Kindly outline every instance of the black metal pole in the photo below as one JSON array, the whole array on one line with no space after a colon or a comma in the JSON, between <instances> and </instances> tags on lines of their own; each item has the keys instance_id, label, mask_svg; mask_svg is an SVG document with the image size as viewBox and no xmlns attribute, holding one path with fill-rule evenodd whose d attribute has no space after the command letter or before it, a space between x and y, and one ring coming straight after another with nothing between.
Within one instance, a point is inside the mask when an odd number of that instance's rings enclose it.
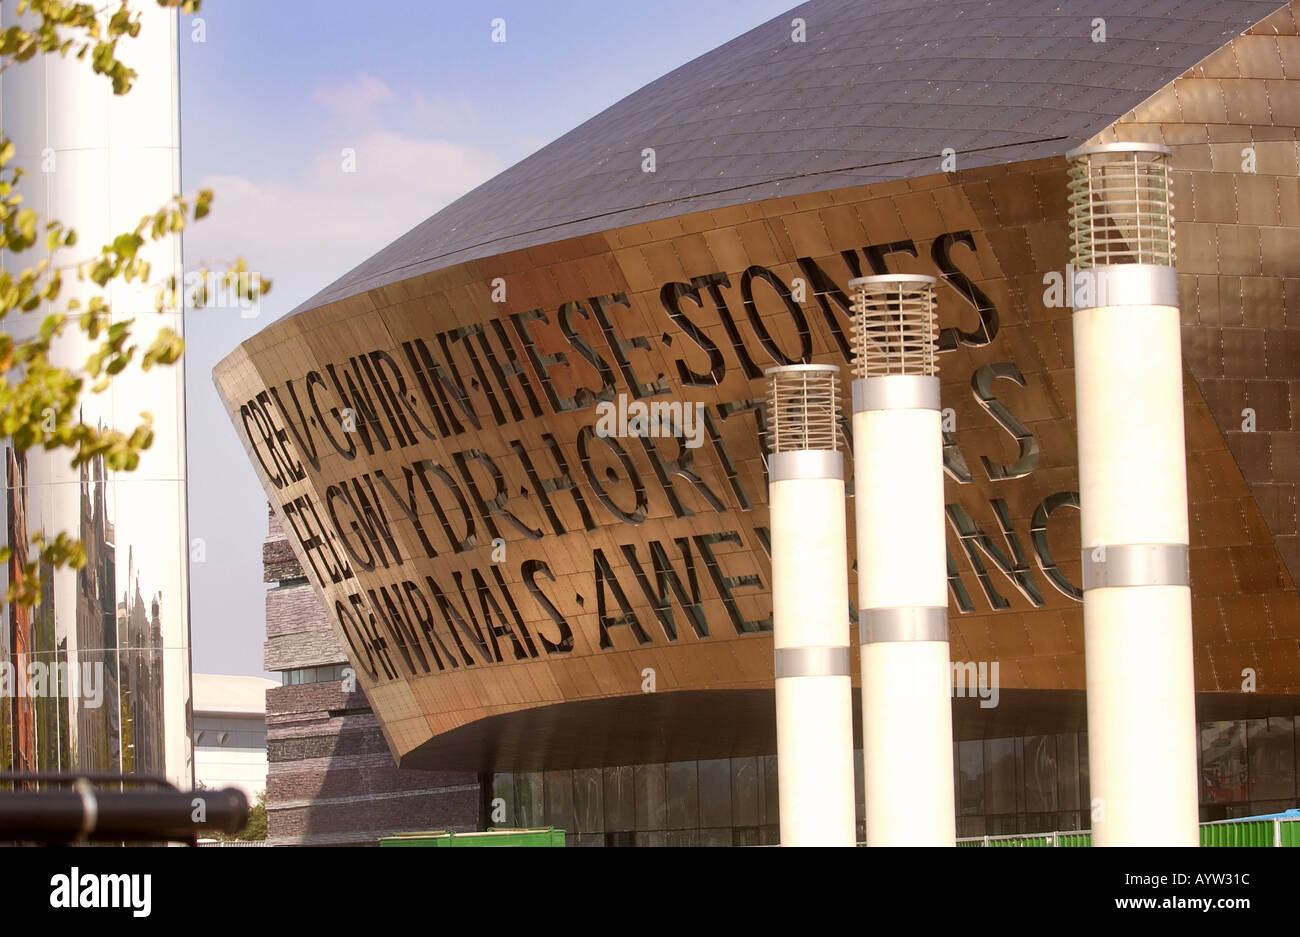
<instances>
[{"instance_id":1,"label":"black metal pole","mask_svg":"<svg viewBox=\"0 0 1300 937\"><path fill-rule=\"evenodd\" d=\"M249 803L243 792L234 788L185 792L174 790L100 790L85 782L64 789L33 792L0 792L0 841L63 843L81 841L170 841L193 842L203 833L237 833L248 824Z\"/></svg>"}]
</instances>

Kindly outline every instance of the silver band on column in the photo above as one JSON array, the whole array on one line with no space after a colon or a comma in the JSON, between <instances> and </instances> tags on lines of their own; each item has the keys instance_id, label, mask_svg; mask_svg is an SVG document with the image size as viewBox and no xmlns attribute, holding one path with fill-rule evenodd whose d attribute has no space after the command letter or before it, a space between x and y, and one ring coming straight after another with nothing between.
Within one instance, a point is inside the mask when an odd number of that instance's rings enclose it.
<instances>
[{"instance_id":1,"label":"silver band on column","mask_svg":"<svg viewBox=\"0 0 1300 937\"><path fill-rule=\"evenodd\" d=\"M918 642L949 641L949 633L946 607L933 607L911 606L888 608L862 609L859 615L859 636L861 644L892 642Z\"/></svg>"},{"instance_id":2,"label":"silver band on column","mask_svg":"<svg viewBox=\"0 0 1300 937\"><path fill-rule=\"evenodd\" d=\"M1113 306L1179 306L1176 267L1148 264L1117 264L1113 265L1075 270L1073 274L1073 282L1069 285L1071 306L1076 310Z\"/></svg>"},{"instance_id":3,"label":"silver band on column","mask_svg":"<svg viewBox=\"0 0 1300 937\"><path fill-rule=\"evenodd\" d=\"M1092 589L1143 586L1189 586L1188 548L1187 544L1108 544L1082 550L1083 574L1083 587L1085 591Z\"/></svg>"},{"instance_id":4,"label":"silver band on column","mask_svg":"<svg viewBox=\"0 0 1300 937\"><path fill-rule=\"evenodd\" d=\"M850 672L850 648L846 646L806 646L777 648L774 652L775 678L810 676L848 676Z\"/></svg>"},{"instance_id":5,"label":"silver band on column","mask_svg":"<svg viewBox=\"0 0 1300 937\"><path fill-rule=\"evenodd\" d=\"M940 410L940 384L937 376L913 375L888 375L854 380L852 384L853 413L876 410Z\"/></svg>"},{"instance_id":6,"label":"silver band on column","mask_svg":"<svg viewBox=\"0 0 1300 937\"><path fill-rule=\"evenodd\" d=\"M773 453L768 458L769 482L798 479L844 479L844 460L843 453L835 450L798 450Z\"/></svg>"}]
</instances>

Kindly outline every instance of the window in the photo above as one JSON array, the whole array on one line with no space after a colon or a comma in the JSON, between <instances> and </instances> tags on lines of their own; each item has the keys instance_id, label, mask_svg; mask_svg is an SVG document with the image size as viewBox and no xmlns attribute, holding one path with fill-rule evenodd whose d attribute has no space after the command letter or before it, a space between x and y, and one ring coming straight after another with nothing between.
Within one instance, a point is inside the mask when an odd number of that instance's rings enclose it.
<instances>
[{"instance_id":1,"label":"window","mask_svg":"<svg viewBox=\"0 0 1300 937\"><path fill-rule=\"evenodd\" d=\"M339 664L282 671L282 686L290 686L330 682L344 680L351 668L345 664Z\"/></svg>"}]
</instances>

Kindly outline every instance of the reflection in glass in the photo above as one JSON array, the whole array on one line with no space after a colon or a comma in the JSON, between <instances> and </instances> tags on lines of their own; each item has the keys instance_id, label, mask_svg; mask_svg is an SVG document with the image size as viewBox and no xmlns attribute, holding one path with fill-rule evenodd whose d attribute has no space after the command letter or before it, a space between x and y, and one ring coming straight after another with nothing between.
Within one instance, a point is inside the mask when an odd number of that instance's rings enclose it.
<instances>
[{"instance_id":1,"label":"reflection in glass","mask_svg":"<svg viewBox=\"0 0 1300 937\"><path fill-rule=\"evenodd\" d=\"M703 846L732 846L734 842L732 828L727 827L723 828L704 828L699 830L698 845Z\"/></svg>"},{"instance_id":2,"label":"reflection in glass","mask_svg":"<svg viewBox=\"0 0 1300 937\"><path fill-rule=\"evenodd\" d=\"M707 828L730 828L733 824L732 811L730 759L715 759L698 761L699 790L698 794L699 812L699 826ZM728 832L728 846L730 843L730 836Z\"/></svg>"},{"instance_id":3,"label":"reflection in glass","mask_svg":"<svg viewBox=\"0 0 1300 937\"><path fill-rule=\"evenodd\" d=\"M527 826L520 817L515 798L515 775L510 773L498 773L491 775L488 792L486 814L487 818L486 827L522 827ZM499 799L504 805L504 811L494 812L494 803Z\"/></svg>"},{"instance_id":4,"label":"reflection in glass","mask_svg":"<svg viewBox=\"0 0 1300 937\"><path fill-rule=\"evenodd\" d=\"M635 830L637 825L635 799L634 766L608 767L603 770L605 831L610 832Z\"/></svg>"},{"instance_id":5,"label":"reflection in glass","mask_svg":"<svg viewBox=\"0 0 1300 937\"><path fill-rule=\"evenodd\" d=\"M520 772L514 776L515 804L518 825L527 828L544 827L542 772Z\"/></svg>"},{"instance_id":6,"label":"reflection in glass","mask_svg":"<svg viewBox=\"0 0 1300 937\"><path fill-rule=\"evenodd\" d=\"M1249 797L1253 802L1273 799L1290 800L1296 797L1295 772L1294 727L1295 720L1290 716L1276 716L1247 721L1247 747L1249 766Z\"/></svg>"},{"instance_id":7,"label":"reflection in glass","mask_svg":"<svg viewBox=\"0 0 1300 937\"><path fill-rule=\"evenodd\" d=\"M665 765L657 764L635 766L636 810L636 829L641 830L664 830L667 826Z\"/></svg>"},{"instance_id":8,"label":"reflection in glass","mask_svg":"<svg viewBox=\"0 0 1300 937\"><path fill-rule=\"evenodd\" d=\"M1200 726L1201 778L1202 802L1208 804L1223 804L1247 800L1246 734L1244 720L1205 723Z\"/></svg>"},{"instance_id":9,"label":"reflection in glass","mask_svg":"<svg viewBox=\"0 0 1300 937\"><path fill-rule=\"evenodd\" d=\"M779 793L777 760L774 754L760 758L762 770L761 782L763 817L765 825L779 827Z\"/></svg>"},{"instance_id":10,"label":"reflection in glass","mask_svg":"<svg viewBox=\"0 0 1300 937\"><path fill-rule=\"evenodd\" d=\"M731 776L731 797L733 821L737 827L754 828L754 836L757 837L757 827L760 821L759 798L758 759L753 757L746 758L734 758L730 760Z\"/></svg>"},{"instance_id":11,"label":"reflection in glass","mask_svg":"<svg viewBox=\"0 0 1300 937\"><path fill-rule=\"evenodd\" d=\"M865 783L863 753L861 749L855 749L853 754L854 776L854 784L855 816L858 833L857 842L865 842Z\"/></svg>"},{"instance_id":12,"label":"reflection in glass","mask_svg":"<svg viewBox=\"0 0 1300 937\"><path fill-rule=\"evenodd\" d=\"M699 794L697 761L686 761L667 764L667 810L668 828L676 830L695 828L699 827Z\"/></svg>"},{"instance_id":13,"label":"reflection in glass","mask_svg":"<svg viewBox=\"0 0 1300 937\"><path fill-rule=\"evenodd\" d=\"M572 831L576 829L574 822L573 772L568 770L544 772L545 806L543 825L550 826L567 831Z\"/></svg>"},{"instance_id":14,"label":"reflection in glass","mask_svg":"<svg viewBox=\"0 0 1300 937\"><path fill-rule=\"evenodd\" d=\"M1005 835L1011 835L1025 831L1021 829L1016 813L998 816L989 816L985 817L986 827L986 835L996 836Z\"/></svg>"},{"instance_id":15,"label":"reflection in glass","mask_svg":"<svg viewBox=\"0 0 1300 937\"><path fill-rule=\"evenodd\" d=\"M1080 806L1078 741L1075 733L1061 733L1056 736L1057 772L1059 806L1062 811L1078 810ZM1075 825L1066 829L1078 828Z\"/></svg>"},{"instance_id":16,"label":"reflection in glass","mask_svg":"<svg viewBox=\"0 0 1300 937\"><path fill-rule=\"evenodd\" d=\"M957 742L958 752L957 762L958 780L957 802L959 815L983 814L985 801L983 761L984 746L982 740Z\"/></svg>"},{"instance_id":17,"label":"reflection in glass","mask_svg":"<svg viewBox=\"0 0 1300 937\"><path fill-rule=\"evenodd\" d=\"M506 801L509 815L503 826L555 826L569 832L572 845L779 845L775 756L760 756L530 773L492 775L485 791L490 815L495 797ZM958 741L954 746L957 831L959 838L1090 829L1091 823L1087 781L1087 739L1084 733L1067 732L1058 734ZM1286 716L1201 724L1203 821L1276 812L1296 805L1296 718ZM866 834L859 822L860 842Z\"/></svg>"},{"instance_id":18,"label":"reflection in glass","mask_svg":"<svg viewBox=\"0 0 1300 937\"><path fill-rule=\"evenodd\" d=\"M1014 814L1017 810L1016 756L1016 739L1012 738L983 740L984 756L986 814ZM1017 832L1013 829L1008 832Z\"/></svg>"},{"instance_id":19,"label":"reflection in glass","mask_svg":"<svg viewBox=\"0 0 1300 937\"><path fill-rule=\"evenodd\" d=\"M164 594L175 600L184 593L183 546L173 527L129 515L128 501L148 496L153 480L143 479L132 485L109 476L101 456L75 469L54 463L55 454L21 452L5 446L4 541L12 547L6 566L7 582L21 584L34 533L67 532L81 540L87 560L81 570L41 568L42 593L35 607L7 606L0 620L0 661L19 684L0 701L0 770L138 773L165 776L185 789L191 785L188 625L183 605L164 610ZM29 472L29 457L43 466L39 474L68 479L58 486ZM154 568L141 568L152 559Z\"/></svg>"},{"instance_id":20,"label":"reflection in glass","mask_svg":"<svg viewBox=\"0 0 1300 937\"><path fill-rule=\"evenodd\" d=\"M1077 810L1075 811L1063 811L1057 817L1054 829L1058 831L1065 831L1080 830L1089 828L1087 823L1084 822L1086 815Z\"/></svg>"},{"instance_id":21,"label":"reflection in glass","mask_svg":"<svg viewBox=\"0 0 1300 937\"><path fill-rule=\"evenodd\" d=\"M593 769L578 769L573 772L573 804L575 829L583 833L604 832L603 786L601 768Z\"/></svg>"},{"instance_id":22,"label":"reflection in glass","mask_svg":"<svg viewBox=\"0 0 1300 937\"><path fill-rule=\"evenodd\" d=\"M1025 811L1030 814L1053 812L1057 810L1055 735L1027 736L1023 740L1024 790Z\"/></svg>"},{"instance_id":23,"label":"reflection in glass","mask_svg":"<svg viewBox=\"0 0 1300 937\"><path fill-rule=\"evenodd\" d=\"M1080 798L1080 807L1091 819L1090 775L1089 756L1089 744L1086 732L1081 732L1076 734L1078 749L1079 784Z\"/></svg>"}]
</instances>

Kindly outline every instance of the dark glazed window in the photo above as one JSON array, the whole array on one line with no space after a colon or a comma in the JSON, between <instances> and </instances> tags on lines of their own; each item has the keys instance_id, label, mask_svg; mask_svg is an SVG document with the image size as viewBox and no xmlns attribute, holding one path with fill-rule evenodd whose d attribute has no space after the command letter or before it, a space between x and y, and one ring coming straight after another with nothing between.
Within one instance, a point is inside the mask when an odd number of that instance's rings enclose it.
<instances>
[{"instance_id":1,"label":"dark glazed window","mask_svg":"<svg viewBox=\"0 0 1300 937\"><path fill-rule=\"evenodd\" d=\"M1252 801L1281 800L1291 801L1296 795L1294 736L1295 720L1290 716L1281 716L1247 721L1247 748L1249 767L1249 796Z\"/></svg>"},{"instance_id":2,"label":"dark glazed window","mask_svg":"<svg viewBox=\"0 0 1300 937\"><path fill-rule=\"evenodd\" d=\"M863 754L862 749L855 749L853 756L854 781L855 817L857 822L858 834L857 842L865 842L865 784Z\"/></svg>"},{"instance_id":3,"label":"dark glazed window","mask_svg":"<svg viewBox=\"0 0 1300 937\"><path fill-rule=\"evenodd\" d=\"M732 827L722 828L705 828L698 831L698 840L697 845L704 846L730 846L734 844Z\"/></svg>"},{"instance_id":4,"label":"dark glazed window","mask_svg":"<svg viewBox=\"0 0 1300 937\"><path fill-rule=\"evenodd\" d=\"M774 755L764 756L760 759L762 770L762 787L763 823L770 828L779 828L779 794L777 761Z\"/></svg>"},{"instance_id":5,"label":"dark glazed window","mask_svg":"<svg viewBox=\"0 0 1300 937\"><path fill-rule=\"evenodd\" d=\"M994 836L1013 835L1020 832L1017 814L1000 815L986 817L986 835Z\"/></svg>"},{"instance_id":6,"label":"dark glazed window","mask_svg":"<svg viewBox=\"0 0 1300 937\"><path fill-rule=\"evenodd\" d=\"M1226 721L1201 724L1200 732L1201 778L1201 801L1206 804L1224 804L1247 801L1246 733L1244 721Z\"/></svg>"},{"instance_id":7,"label":"dark glazed window","mask_svg":"<svg viewBox=\"0 0 1300 937\"><path fill-rule=\"evenodd\" d=\"M756 828L760 821L759 796L758 759L753 757L746 758L734 758L730 760L731 786L731 798L733 822L737 827L754 828L754 837L758 837ZM738 843L739 845L755 843Z\"/></svg>"},{"instance_id":8,"label":"dark glazed window","mask_svg":"<svg viewBox=\"0 0 1300 937\"><path fill-rule=\"evenodd\" d=\"M1087 824L1083 824L1082 820L1087 816L1079 811L1066 811L1061 813L1057 816L1055 830L1064 831L1077 830L1088 828Z\"/></svg>"},{"instance_id":9,"label":"dark glazed window","mask_svg":"<svg viewBox=\"0 0 1300 937\"><path fill-rule=\"evenodd\" d=\"M607 832L632 831L637 828L636 817L636 803L633 765L603 768L603 784L604 828Z\"/></svg>"},{"instance_id":10,"label":"dark glazed window","mask_svg":"<svg viewBox=\"0 0 1300 937\"><path fill-rule=\"evenodd\" d=\"M1057 761L1054 735L1026 736L1023 743L1024 785L1025 810L1028 814L1054 812L1058 809L1057 792Z\"/></svg>"},{"instance_id":11,"label":"dark glazed window","mask_svg":"<svg viewBox=\"0 0 1300 937\"><path fill-rule=\"evenodd\" d=\"M699 780L699 826L709 828L728 828L728 835L726 845L730 845L730 828L733 824L732 809L730 760L726 759L703 760L698 762Z\"/></svg>"},{"instance_id":12,"label":"dark glazed window","mask_svg":"<svg viewBox=\"0 0 1300 937\"><path fill-rule=\"evenodd\" d=\"M641 831L664 830L667 826L665 766L657 763L648 765L637 765L634 770L635 784L635 808L636 830Z\"/></svg>"},{"instance_id":13,"label":"dark glazed window","mask_svg":"<svg viewBox=\"0 0 1300 937\"><path fill-rule=\"evenodd\" d=\"M603 792L602 770L598 768L578 769L573 772L573 803L575 830L582 833L604 833L604 823Z\"/></svg>"},{"instance_id":14,"label":"dark glazed window","mask_svg":"<svg viewBox=\"0 0 1300 937\"><path fill-rule=\"evenodd\" d=\"M519 813L515 797L514 783L515 775L508 773L499 773L491 776L485 813L486 819L485 826L490 828L523 826L518 822ZM504 802L504 811L497 811L494 805L498 799Z\"/></svg>"},{"instance_id":15,"label":"dark glazed window","mask_svg":"<svg viewBox=\"0 0 1300 937\"><path fill-rule=\"evenodd\" d=\"M1064 811L1077 811L1081 807L1079 783L1079 757L1077 736L1073 733L1063 733L1056 736L1058 791L1059 795L1059 808Z\"/></svg>"},{"instance_id":16,"label":"dark glazed window","mask_svg":"<svg viewBox=\"0 0 1300 937\"><path fill-rule=\"evenodd\" d=\"M699 827L699 794L697 761L685 761L667 764L667 827L674 830L693 829Z\"/></svg>"},{"instance_id":17,"label":"dark glazed window","mask_svg":"<svg viewBox=\"0 0 1300 937\"><path fill-rule=\"evenodd\" d=\"M510 825L525 828L533 828L545 826L543 811L543 789L541 772L522 772L514 775L514 783L516 802L516 814L518 820Z\"/></svg>"},{"instance_id":18,"label":"dark glazed window","mask_svg":"<svg viewBox=\"0 0 1300 937\"><path fill-rule=\"evenodd\" d=\"M544 772L545 812L544 825L571 832L575 831L574 819L573 772L568 770Z\"/></svg>"},{"instance_id":19,"label":"dark glazed window","mask_svg":"<svg viewBox=\"0 0 1300 937\"><path fill-rule=\"evenodd\" d=\"M779 843L777 767L775 755L530 773L494 773L484 789L486 825L501 827L555 826L569 832L571 845L775 845ZM954 780L959 838L1091 829L1086 732L955 741ZM1298 718L1287 716L1199 724L1203 821L1276 812L1296 805ZM859 840L866 838L862 822L861 751L854 755ZM505 820L493 817L493 803L498 797L505 802Z\"/></svg>"},{"instance_id":20,"label":"dark glazed window","mask_svg":"<svg viewBox=\"0 0 1300 937\"><path fill-rule=\"evenodd\" d=\"M1016 739L1012 738L983 740L985 781L985 809L987 814L1015 814L1017 810L1016 757ZM1011 829L997 832L1016 833L1013 816Z\"/></svg>"},{"instance_id":21,"label":"dark glazed window","mask_svg":"<svg viewBox=\"0 0 1300 937\"><path fill-rule=\"evenodd\" d=\"M1089 829L1091 820L1090 770L1089 761L1089 744L1086 732L1081 732L1076 735L1078 741L1079 759L1078 763L1079 773L1080 807L1088 821L1083 827Z\"/></svg>"},{"instance_id":22,"label":"dark glazed window","mask_svg":"<svg viewBox=\"0 0 1300 937\"><path fill-rule=\"evenodd\" d=\"M958 742L958 813L963 816L977 815L984 813L985 793L985 783L983 763L984 745L982 740Z\"/></svg>"}]
</instances>

